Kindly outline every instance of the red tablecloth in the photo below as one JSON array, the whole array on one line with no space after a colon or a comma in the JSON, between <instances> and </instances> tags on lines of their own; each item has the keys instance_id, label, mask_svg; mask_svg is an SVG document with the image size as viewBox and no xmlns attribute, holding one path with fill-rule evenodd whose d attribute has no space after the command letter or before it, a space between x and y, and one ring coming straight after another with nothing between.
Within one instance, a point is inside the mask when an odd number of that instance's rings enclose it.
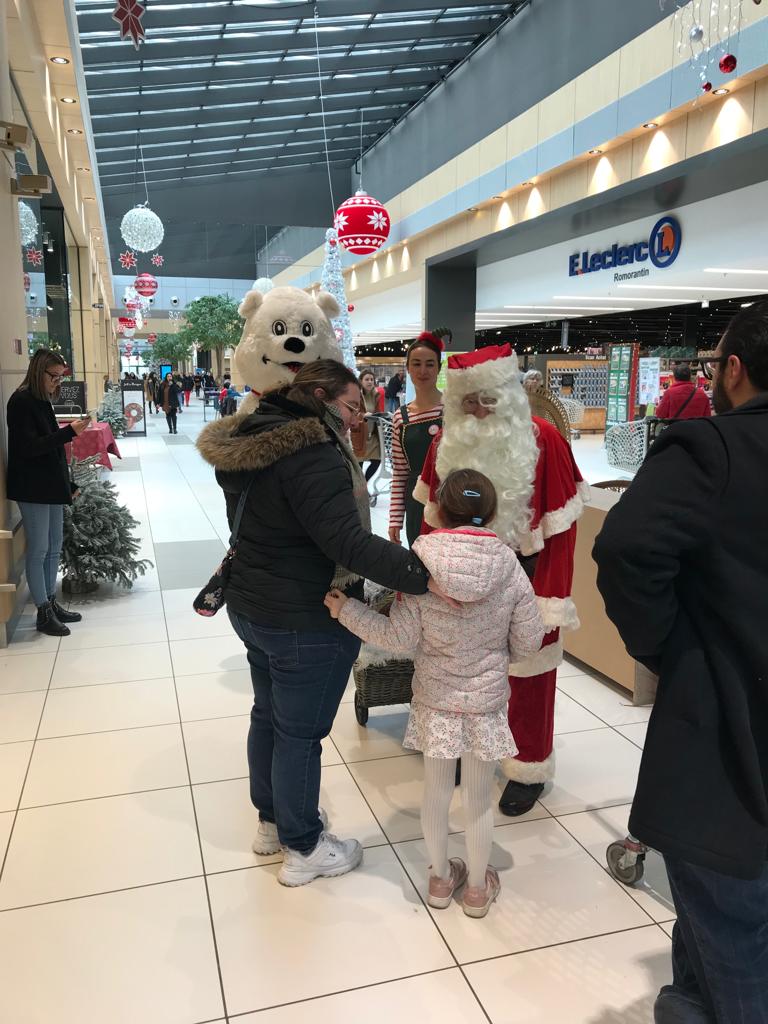
<instances>
[{"instance_id":1,"label":"red tablecloth","mask_svg":"<svg viewBox=\"0 0 768 1024\"><path fill-rule=\"evenodd\" d=\"M91 455L100 454L99 464L112 470L111 454L121 458L113 433L109 424L105 422L93 422L86 430L66 446L66 451L68 462L73 454L79 461Z\"/></svg>"}]
</instances>

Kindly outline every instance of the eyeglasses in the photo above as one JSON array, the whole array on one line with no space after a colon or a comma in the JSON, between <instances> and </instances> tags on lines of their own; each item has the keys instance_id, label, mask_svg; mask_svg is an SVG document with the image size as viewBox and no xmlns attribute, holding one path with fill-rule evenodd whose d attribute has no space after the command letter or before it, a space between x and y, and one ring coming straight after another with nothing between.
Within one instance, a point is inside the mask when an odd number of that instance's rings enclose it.
<instances>
[{"instance_id":1,"label":"eyeglasses","mask_svg":"<svg viewBox=\"0 0 768 1024\"><path fill-rule=\"evenodd\" d=\"M476 411L478 407L494 410L498 404L498 398L485 392L480 392L476 395L468 395L463 398L461 404L463 411L467 413Z\"/></svg>"},{"instance_id":2,"label":"eyeglasses","mask_svg":"<svg viewBox=\"0 0 768 1024\"><path fill-rule=\"evenodd\" d=\"M45 371L46 375L53 381L58 382L64 379L67 375L66 373L60 374L52 373L49 371Z\"/></svg>"},{"instance_id":3,"label":"eyeglasses","mask_svg":"<svg viewBox=\"0 0 768 1024\"><path fill-rule=\"evenodd\" d=\"M703 360L702 365L703 372L707 379L712 380L713 378L715 368L726 364L731 356L721 356L719 357L714 357Z\"/></svg>"},{"instance_id":4,"label":"eyeglasses","mask_svg":"<svg viewBox=\"0 0 768 1024\"><path fill-rule=\"evenodd\" d=\"M335 401L344 406L355 416L358 418L362 418L365 414L365 410L359 406L354 406L338 397Z\"/></svg>"}]
</instances>

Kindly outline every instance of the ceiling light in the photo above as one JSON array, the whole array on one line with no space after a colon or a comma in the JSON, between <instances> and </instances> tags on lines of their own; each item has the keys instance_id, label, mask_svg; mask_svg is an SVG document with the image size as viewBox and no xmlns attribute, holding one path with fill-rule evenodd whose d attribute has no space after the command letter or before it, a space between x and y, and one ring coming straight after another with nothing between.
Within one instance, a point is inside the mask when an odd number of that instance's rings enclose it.
<instances>
[{"instance_id":1,"label":"ceiling light","mask_svg":"<svg viewBox=\"0 0 768 1024\"><path fill-rule=\"evenodd\" d=\"M58 56L50 58L50 62L59 65L67 65L71 62L67 57Z\"/></svg>"},{"instance_id":2,"label":"ceiling light","mask_svg":"<svg viewBox=\"0 0 768 1024\"><path fill-rule=\"evenodd\" d=\"M728 95L730 90L726 88L720 88L713 91L713 96L719 96Z\"/></svg>"},{"instance_id":3,"label":"ceiling light","mask_svg":"<svg viewBox=\"0 0 768 1024\"><path fill-rule=\"evenodd\" d=\"M651 121L643 124L643 128L648 129L653 129L658 127L658 123L656 122Z\"/></svg>"},{"instance_id":4,"label":"ceiling light","mask_svg":"<svg viewBox=\"0 0 768 1024\"><path fill-rule=\"evenodd\" d=\"M466 212L478 212L478 208L476 207L469 207Z\"/></svg>"},{"instance_id":5,"label":"ceiling light","mask_svg":"<svg viewBox=\"0 0 768 1024\"><path fill-rule=\"evenodd\" d=\"M89 172L90 168L82 166L81 167L77 167L77 170L83 172Z\"/></svg>"},{"instance_id":6,"label":"ceiling light","mask_svg":"<svg viewBox=\"0 0 768 1024\"><path fill-rule=\"evenodd\" d=\"M95 197L91 196L84 196L83 198L88 201L95 201Z\"/></svg>"},{"instance_id":7,"label":"ceiling light","mask_svg":"<svg viewBox=\"0 0 768 1024\"><path fill-rule=\"evenodd\" d=\"M83 131L79 129L69 129L68 128L67 133L73 135L82 135Z\"/></svg>"},{"instance_id":8,"label":"ceiling light","mask_svg":"<svg viewBox=\"0 0 768 1024\"><path fill-rule=\"evenodd\" d=\"M66 104L77 104L77 99L72 97L64 97L59 101Z\"/></svg>"},{"instance_id":9,"label":"ceiling light","mask_svg":"<svg viewBox=\"0 0 768 1024\"><path fill-rule=\"evenodd\" d=\"M621 284L617 287L628 289L653 289L663 291L685 291L689 292L694 291L717 292L737 292L750 293L754 292L754 288L716 287L709 286L691 285L686 286L625 284Z\"/></svg>"},{"instance_id":10,"label":"ceiling light","mask_svg":"<svg viewBox=\"0 0 768 1024\"><path fill-rule=\"evenodd\" d=\"M730 274L728 273L739 274L762 275L768 275L768 270L764 269L736 268L704 268L704 272L713 273Z\"/></svg>"},{"instance_id":11,"label":"ceiling light","mask_svg":"<svg viewBox=\"0 0 768 1024\"><path fill-rule=\"evenodd\" d=\"M593 149L589 150L589 155L598 155L602 154L602 150L598 148Z\"/></svg>"},{"instance_id":12,"label":"ceiling light","mask_svg":"<svg viewBox=\"0 0 768 1024\"><path fill-rule=\"evenodd\" d=\"M616 307L594 306L583 307L563 306L548 305L530 306L521 306L513 305L503 307L506 309L516 309L523 310L530 309L536 311L558 311L575 313L588 312L621 312L630 311L629 307Z\"/></svg>"},{"instance_id":13,"label":"ceiling light","mask_svg":"<svg viewBox=\"0 0 768 1024\"><path fill-rule=\"evenodd\" d=\"M741 308L748 308L755 304L752 302L743 302L745 303L741 303Z\"/></svg>"},{"instance_id":14,"label":"ceiling light","mask_svg":"<svg viewBox=\"0 0 768 1024\"><path fill-rule=\"evenodd\" d=\"M563 295L554 295L553 299L569 301L574 300L580 301L615 302L631 301L634 303L684 303L689 300L683 297L675 298L665 296L649 297L631 296L633 297L603 296L585 296ZM692 302L697 301L698 297L692 296L690 300Z\"/></svg>"},{"instance_id":15,"label":"ceiling light","mask_svg":"<svg viewBox=\"0 0 768 1024\"><path fill-rule=\"evenodd\" d=\"M531 181L526 181L522 183L521 187L532 187L534 183Z\"/></svg>"}]
</instances>

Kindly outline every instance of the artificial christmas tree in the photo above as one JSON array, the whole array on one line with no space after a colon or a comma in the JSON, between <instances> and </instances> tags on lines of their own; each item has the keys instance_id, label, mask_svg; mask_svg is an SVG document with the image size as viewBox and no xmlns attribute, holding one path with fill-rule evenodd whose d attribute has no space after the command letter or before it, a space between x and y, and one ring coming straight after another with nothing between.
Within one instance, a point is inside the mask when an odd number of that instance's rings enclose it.
<instances>
[{"instance_id":1,"label":"artificial christmas tree","mask_svg":"<svg viewBox=\"0 0 768 1024\"><path fill-rule=\"evenodd\" d=\"M97 420L101 422L107 422L110 426L115 437L125 436L127 428L127 420L123 412L122 397L121 392L117 389L112 389L106 392L97 412Z\"/></svg>"},{"instance_id":2,"label":"artificial christmas tree","mask_svg":"<svg viewBox=\"0 0 768 1024\"><path fill-rule=\"evenodd\" d=\"M134 580L154 564L148 560L136 558L141 542L131 533L139 524L126 507L119 504L113 483L98 478L98 455L79 461L72 459L72 477L80 492L73 505L64 507L64 540L60 563L64 573L63 590L68 593L81 593L97 589L99 581L111 581L128 588L132 587Z\"/></svg>"},{"instance_id":3,"label":"artificial christmas tree","mask_svg":"<svg viewBox=\"0 0 768 1024\"><path fill-rule=\"evenodd\" d=\"M341 253L336 229L332 228L326 231L325 258L322 270L321 287L335 298L341 310L340 315L331 321L341 348L345 365L352 370L356 370L353 337L341 266Z\"/></svg>"}]
</instances>

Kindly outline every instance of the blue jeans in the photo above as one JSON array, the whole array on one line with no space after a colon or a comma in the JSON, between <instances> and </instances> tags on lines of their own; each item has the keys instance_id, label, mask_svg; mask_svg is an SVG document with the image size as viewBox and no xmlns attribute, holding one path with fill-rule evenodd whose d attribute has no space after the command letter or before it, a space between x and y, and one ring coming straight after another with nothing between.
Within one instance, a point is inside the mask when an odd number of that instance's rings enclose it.
<instances>
[{"instance_id":1,"label":"blue jeans","mask_svg":"<svg viewBox=\"0 0 768 1024\"><path fill-rule=\"evenodd\" d=\"M673 931L673 984L662 988L655 1005L655 1024L757 1024L768 1020L768 865L757 880L742 880L665 856L665 862L678 918Z\"/></svg>"},{"instance_id":2,"label":"blue jeans","mask_svg":"<svg viewBox=\"0 0 768 1024\"><path fill-rule=\"evenodd\" d=\"M45 604L55 594L58 568L63 541L63 505L25 502L18 502L25 531L26 547L25 559L27 582L35 605L39 607Z\"/></svg>"},{"instance_id":3,"label":"blue jeans","mask_svg":"<svg viewBox=\"0 0 768 1024\"><path fill-rule=\"evenodd\" d=\"M315 848L322 830L318 811L320 787L322 739L328 737L361 642L346 630L307 632L261 626L229 610L229 617L236 632L246 646L254 693L247 747L251 799L262 820L276 823L280 842L289 848L306 854Z\"/></svg>"}]
</instances>

